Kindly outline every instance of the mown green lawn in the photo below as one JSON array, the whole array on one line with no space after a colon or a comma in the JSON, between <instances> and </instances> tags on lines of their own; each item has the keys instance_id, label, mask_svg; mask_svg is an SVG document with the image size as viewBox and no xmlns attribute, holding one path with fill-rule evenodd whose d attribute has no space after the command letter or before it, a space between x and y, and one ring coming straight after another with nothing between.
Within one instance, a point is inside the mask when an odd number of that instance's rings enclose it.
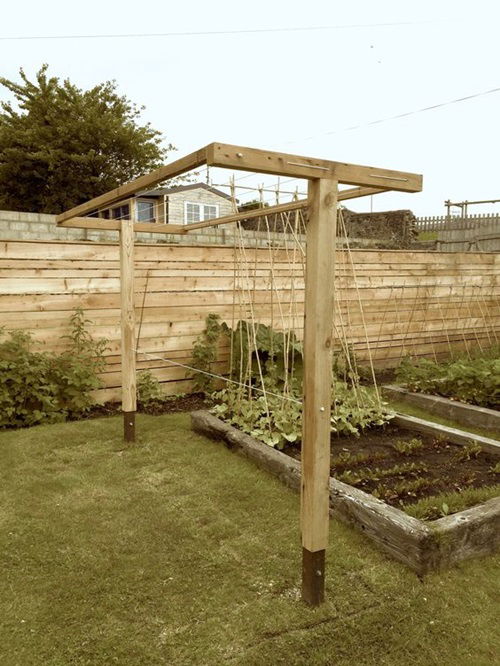
<instances>
[{"instance_id":1,"label":"mown green lawn","mask_svg":"<svg viewBox=\"0 0 500 666\"><path fill-rule=\"evenodd\" d=\"M227 449L190 432L187 414L138 418L139 444L123 449L120 417L0 433L0 662L1 666L166 665L271 664L375 666L491 666L500 653L497 625L500 591L500 557L474 561L444 573L431 575L423 582L402 566L380 554L361 536L333 520L328 558L327 603L313 610L299 600L300 545L298 535L298 496Z\"/></svg>"}]
</instances>

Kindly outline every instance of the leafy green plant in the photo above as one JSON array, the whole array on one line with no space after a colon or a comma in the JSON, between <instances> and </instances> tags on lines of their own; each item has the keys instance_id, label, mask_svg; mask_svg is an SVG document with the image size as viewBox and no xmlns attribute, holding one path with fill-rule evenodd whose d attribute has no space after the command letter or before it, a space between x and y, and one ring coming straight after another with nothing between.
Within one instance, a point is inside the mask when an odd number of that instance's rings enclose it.
<instances>
[{"instance_id":1,"label":"leafy green plant","mask_svg":"<svg viewBox=\"0 0 500 666\"><path fill-rule=\"evenodd\" d=\"M285 396L278 395L279 387L268 384L269 393L264 394L252 387L248 388L233 386L229 386L213 395L219 404L212 408L212 413L265 443L281 449L288 443L299 441L302 435L302 402L300 393L295 392ZM378 403L376 397L367 389L363 389L364 395L363 400L344 383L334 380L332 390L332 406L331 431L338 434L350 434L358 436L364 428L386 423L391 417Z\"/></svg>"},{"instance_id":2,"label":"leafy green plant","mask_svg":"<svg viewBox=\"0 0 500 666\"><path fill-rule=\"evenodd\" d=\"M283 448L285 444L297 441L301 436L302 403L267 394L256 395L253 390L250 396L240 387L231 386L213 395L220 402L210 410L216 415L248 434L271 446L278 448Z\"/></svg>"},{"instance_id":3,"label":"leafy green plant","mask_svg":"<svg viewBox=\"0 0 500 666\"><path fill-rule=\"evenodd\" d=\"M380 460L387 458L389 454L385 452L379 451L371 453L365 453L353 454L348 451L346 451L331 459L331 466L336 472L340 472L347 468L351 469L363 464Z\"/></svg>"},{"instance_id":4,"label":"leafy green plant","mask_svg":"<svg viewBox=\"0 0 500 666\"><path fill-rule=\"evenodd\" d=\"M499 474L500 476L500 462L497 462L497 463L490 468L490 470L495 474Z\"/></svg>"},{"instance_id":5,"label":"leafy green plant","mask_svg":"<svg viewBox=\"0 0 500 666\"><path fill-rule=\"evenodd\" d=\"M139 409L147 408L161 404L165 399L160 383L150 370L141 370L137 376L137 383L136 387L137 393L137 401Z\"/></svg>"},{"instance_id":6,"label":"leafy green plant","mask_svg":"<svg viewBox=\"0 0 500 666\"><path fill-rule=\"evenodd\" d=\"M416 497L418 493L430 488L434 483L432 479L420 478L416 478L418 479L404 480L389 487L382 484L378 485L371 493L376 497L388 501L393 501L399 498Z\"/></svg>"},{"instance_id":7,"label":"leafy green plant","mask_svg":"<svg viewBox=\"0 0 500 666\"><path fill-rule=\"evenodd\" d=\"M417 438L413 438L408 441L403 440L399 440L393 443L393 448L400 453L404 455L412 455L419 452L423 447L423 443L421 439Z\"/></svg>"},{"instance_id":8,"label":"leafy green plant","mask_svg":"<svg viewBox=\"0 0 500 666\"><path fill-rule=\"evenodd\" d=\"M0 372L2 379L0 386L0 427L19 427L60 421L81 416L95 403L91 393L102 385L98 375L104 368L105 363L104 354L107 344L106 340L94 340L85 328L89 322L85 318L82 310L78 309L70 318L70 333L62 338L69 346L60 355L41 351L35 351L32 336L28 332L16 330L6 333L0 330L0 338L4 338L0 343Z\"/></svg>"},{"instance_id":9,"label":"leafy green plant","mask_svg":"<svg viewBox=\"0 0 500 666\"><path fill-rule=\"evenodd\" d=\"M195 367L205 370L215 358L216 345L221 334L226 335L230 341L232 367L231 378L234 382L245 383L245 386L230 385L213 396L220 404L213 408L213 413L269 445L281 448L287 444L300 440L302 433L302 389L303 369L302 344L292 331L275 331L269 326L242 321L232 330L220 323L217 315L210 315L206 330L194 346ZM384 407L376 393L370 388L356 385L356 375L352 371L343 382L336 373L332 381L331 428L333 433L359 435L362 430L372 426L384 424L393 417ZM212 386L203 376L198 380L200 388L206 391ZM335 358L333 367L339 372L340 357ZM214 336L207 340L207 332L210 328Z\"/></svg>"},{"instance_id":10,"label":"leafy green plant","mask_svg":"<svg viewBox=\"0 0 500 666\"><path fill-rule=\"evenodd\" d=\"M479 455L482 451L482 447L478 443L474 441L466 445L459 447L455 456L458 461L468 461L472 459L477 459Z\"/></svg>"},{"instance_id":11,"label":"leafy green plant","mask_svg":"<svg viewBox=\"0 0 500 666\"><path fill-rule=\"evenodd\" d=\"M302 344L296 337L294 331L275 331L269 326L260 323L255 325L250 322L242 320L237 323L235 330L225 329L230 340L232 365L232 372L231 377L236 380L248 377L255 380L260 380L263 376L268 387L281 388L286 385L300 392L302 377Z\"/></svg>"},{"instance_id":12,"label":"leafy green plant","mask_svg":"<svg viewBox=\"0 0 500 666\"><path fill-rule=\"evenodd\" d=\"M424 463L419 464L414 462L395 465L389 468L382 469L378 468L372 469L369 468L359 469L355 471L348 469L341 473L335 475L339 480L356 486L360 485L364 485L369 482L376 482L383 478L413 476L429 470Z\"/></svg>"},{"instance_id":13,"label":"leafy green plant","mask_svg":"<svg viewBox=\"0 0 500 666\"><path fill-rule=\"evenodd\" d=\"M190 374L197 390L204 393L211 393L214 389L214 377L204 373L213 373L212 370L213 363L217 360L217 349L219 340L222 333L227 330L227 326L220 321L220 316L211 312L206 318L204 331L199 335L193 347L192 367L197 370Z\"/></svg>"},{"instance_id":14,"label":"leafy green plant","mask_svg":"<svg viewBox=\"0 0 500 666\"><path fill-rule=\"evenodd\" d=\"M459 358L447 362L439 363L426 359L412 360L408 358L404 359L396 372L397 381L403 383L411 391L432 393L460 401L485 407L496 408L500 407L500 357L488 354L483 357L469 359L465 358Z\"/></svg>"}]
</instances>

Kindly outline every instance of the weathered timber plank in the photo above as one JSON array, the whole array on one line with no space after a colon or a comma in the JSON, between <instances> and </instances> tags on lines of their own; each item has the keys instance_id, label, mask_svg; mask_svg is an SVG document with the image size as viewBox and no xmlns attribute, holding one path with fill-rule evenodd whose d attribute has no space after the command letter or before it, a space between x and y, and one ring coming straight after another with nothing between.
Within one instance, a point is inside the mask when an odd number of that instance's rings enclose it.
<instances>
[{"instance_id":1,"label":"weathered timber plank","mask_svg":"<svg viewBox=\"0 0 500 666\"><path fill-rule=\"evenodd\" d=\"M454 443L460 445L465 445L469 444L473 441L478 443L484 450L496 456L500 456L500 441L471 433L466 431L426 421L417 417L397 413L392 422L402 427L437 436L441 436Z\"/></svg>"},{"instance_id":2,"label":"weathered timber plank","mask_svg":"<svg viewBox=\"0 0 500 666\"><path fill-rule=\"evenodd\" d=\"M423 408L431 413L453 420L462 425L477 427L490 431L495 439L500 440L500 412L493 410L448 399L441 396L410 392L401 387L393 385L383 386L383 393L390 398Z\"/></svg>"}]
</instances>

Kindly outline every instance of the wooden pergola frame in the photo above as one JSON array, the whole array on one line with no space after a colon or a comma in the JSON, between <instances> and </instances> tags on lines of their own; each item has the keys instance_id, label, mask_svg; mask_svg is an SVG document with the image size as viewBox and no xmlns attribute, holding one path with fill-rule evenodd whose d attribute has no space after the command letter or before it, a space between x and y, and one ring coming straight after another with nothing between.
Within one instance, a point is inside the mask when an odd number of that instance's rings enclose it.
<instances>
[{"instance_id":1,"label":"wooden pergola frame","mask_svg":"<svg viewBox=\"0 0 500 666\"><path fill-rule=\"evenodd\" d=\"M419 192L422 188L422 176L417 174L307 157L219 143L212 143L205 147L137 179L60 214L56 217L58 226L120 231L121 315L122 357L122 408L124 416L124 436L126 441L135 441L136 383L135 353L134 274L134 232L187 234L192 230L309 207L309 216L306 231L306 272L304 338L304 395L302 449L301 511L302 559L302 597L308 604L317 605L324 600L325 555L328 540L329 518L329 462L331 421L332 337L335 287L334 271L337 207L339 201L390 191ZM182 225L135 223L131 220L108 220L84 216L95 210L109 206L148 188L204 165L309 180L308 199L226 216L203 222ZM339 184L352 185L349 189L339 190Z\"/></svg>"}]
</instances>

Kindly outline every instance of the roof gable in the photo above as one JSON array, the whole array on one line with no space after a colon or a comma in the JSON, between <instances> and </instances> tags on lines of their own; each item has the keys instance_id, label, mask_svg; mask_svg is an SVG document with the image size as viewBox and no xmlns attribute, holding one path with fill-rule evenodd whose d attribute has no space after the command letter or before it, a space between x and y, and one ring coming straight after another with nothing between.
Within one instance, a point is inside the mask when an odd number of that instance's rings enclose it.
<instances>
[{"instance_id":1,"label":"roof gable","mask_svg":"<svg viewBox=\"0 0 500 666\"><path fill-rule=\"evenodd\" d=\"M149 190L145 190L137 193L134 197L157 197L197 189L203 189L228 200L232 200L231 196L219 190L204 183L192 183L192 184L167 188L157 188Z\"/></svg>"}]
</instances>

